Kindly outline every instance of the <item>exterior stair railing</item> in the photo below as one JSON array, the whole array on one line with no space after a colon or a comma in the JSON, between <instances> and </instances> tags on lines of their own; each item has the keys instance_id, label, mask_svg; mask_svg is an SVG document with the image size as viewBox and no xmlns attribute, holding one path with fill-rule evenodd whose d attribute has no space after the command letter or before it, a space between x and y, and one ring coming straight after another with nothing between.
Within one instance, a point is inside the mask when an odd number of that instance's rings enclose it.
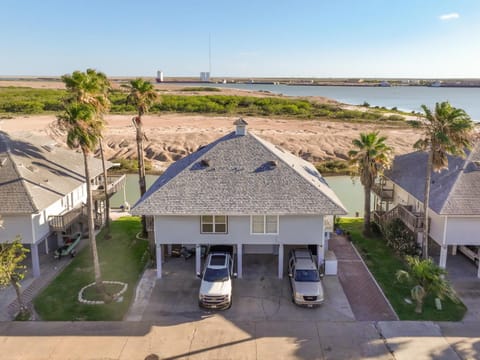
<instances>
[{"instance_id":1,"label":"exterior stair railing","mask_svg":"<svg viewBox=\"0 0 480 360\"><path fill-rule=\"evenodd\" d=\"M382 226L397 218L401 220L410 230L416 233L423 231L423 218L424 214L421 212L413 212L411 206L398 205L387 212L381 211L374 211L373 216L375 221Z\"/></svg>"}]
</instances>

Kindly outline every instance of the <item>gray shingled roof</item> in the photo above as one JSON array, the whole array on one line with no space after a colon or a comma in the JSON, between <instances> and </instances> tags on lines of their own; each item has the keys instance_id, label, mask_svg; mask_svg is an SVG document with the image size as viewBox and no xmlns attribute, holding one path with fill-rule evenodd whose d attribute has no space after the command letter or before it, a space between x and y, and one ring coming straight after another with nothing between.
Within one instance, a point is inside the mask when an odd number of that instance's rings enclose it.
<instances>
[{"instance_id":1,"label":"gray shingled roof","mask_svg":"<svg viewBox=\"0 0 480 360\"><path fill-rule=\"evenodd\" d=\"M140 215L191 215L214 214L237 215L272 214L282 215L289 214L346 214L345 208L313 165L248 132L245 136L237 135L232 132L178 161L171 165L166 171L152 186L133 208L132 213Z\"/></svg>"},{"instance_id":2,"label":"gray shingled roof","mask_svg":"<svg viewBox=\"0 0 480 360\"><path fill-rule=\"evenodd\" d=\"M429 207L437 213L441 215L480 215L480 143L477 143L465 159L464 158L448 156L449 168L438 173L432 172L432 178ZM386 172L385 176L404 189L420 201L424 201L424 191L426 172L427 153L419 151L395 157L392 169Z\"/></svg>"},{"instance_id":3,"label":"gray shingled roof","mask_svg":"<svg viewBox=\"0 0 480 360\"><path fill-rule=\"evenodd\" d=\"M7 134L0 131L0 205L0 214L26 214L35 213L44 209L66 195L85 182L83 155L75 151L59 146L51 138L27 133ZM101 160L92 158L90 162L91 176L98 176L102 171Z\"/></svg>"}]
</instances>

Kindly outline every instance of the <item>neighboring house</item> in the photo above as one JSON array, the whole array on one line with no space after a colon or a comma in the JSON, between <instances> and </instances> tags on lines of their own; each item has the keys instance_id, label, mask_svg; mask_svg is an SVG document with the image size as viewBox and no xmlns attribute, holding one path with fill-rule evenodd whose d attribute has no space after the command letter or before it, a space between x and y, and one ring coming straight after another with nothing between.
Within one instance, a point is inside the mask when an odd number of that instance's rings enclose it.
<instances>
[{"instance_id":1,"label":"neighboring house","mask_svg":"<svg viewBox=\"0 0 480 360\"><path fill-rule=\"evenodd\" d=\"M40 274L40 261L39 252L43 251L47 254L61 245L62 235L85 230L87 227L85 203L87 198L83 154L63 147L50 138L25 133L14 136L0 131L0 214L3 219L3 226L0 230L0 242L11 241L19 234L23 243L29 245L33 275L37 278ZM105 194L103 187L103 174L101 161L92 157L90 161L90 169L92 180L96 212L96 221L98 226L102 225ZM108 192L111 196L118 188L123 187L125 176L109 176ZM107 163L109 168L113 163Z\"/></svg>"},{"instance_id":2,"label":"neighboring house","mask_svg":"<svg viewBox=\"0 0 480 360\"><path fill-rule=\"evenodd\" d=\"M238 277L242 277L242 258L244 254L257 253L278 254L278 276L283 277L284 246L311 246L318 254L318 264L323 263L325 252L325 235L324 218L346 214L345 208L313 165L294 155L248 132L243 118L235 122L236 130L209 144L171 165L132 209L132 214L153 216L154 231L157 259L157 277L162 277L162 257L163 245L180 244L198 248L202 245L227 244L235 246ZM196 271L200 272L200 251L196 251Z\"/></svg>"},{"instance_id":3,"label":"neighboring house","mask_svg":"<svg viewBox=\"0 0 480 360\"><path fill-rule=\"evenodd\" d=\"M438 173L433 172L432 177L429 208L430 230L429 237L440 246L440 258L439 265L445 269L447 257L447 247L451 246L453 255L457 250L457 246L462 245L480 246L480 143L477 143L465 159L458 157L448 157L449 168ZM377 219L379 214L384 218L399 217L421 240L423 229L423 206L426 171L427 153L418 151L396 157L391 170L387 171L383 183L373 188L376 198ZM480 278L480 267L477 274Z\"/></svg>"}]
</instances>

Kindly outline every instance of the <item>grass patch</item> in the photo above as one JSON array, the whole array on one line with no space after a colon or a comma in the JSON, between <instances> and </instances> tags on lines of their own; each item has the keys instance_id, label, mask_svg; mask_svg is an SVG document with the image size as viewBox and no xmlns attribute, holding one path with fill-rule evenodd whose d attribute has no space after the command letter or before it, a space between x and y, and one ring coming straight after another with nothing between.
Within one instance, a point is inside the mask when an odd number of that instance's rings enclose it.
<instances>
[{"instance_id":1,"label":"grass patch","mask_svg":"<svg viewBox=\"0 0 480 360\"><path fill-rule=\"evenodd\" d=\"M317 169L323 176L340 175L351 175L356 173L357 171L356 167L351 165L345 160L327 160L318 163L315 165Z\"/></svg>"},{"instance_id":2,"label":"grass patch","mask_svg":"<svg viewBox=\"0 0 480 360\"><path fill-rule=\"evenodd\" d=\"M426 298L422 315L414 312L415 304L408 304L403 300L410 297L410 287L397 281L395 275L396 271L401 269L406 270L407 268L405 262L393 253L393 250L388 247L381 236L372 236L367 238L362 234L363 226L363 219L343 218L340 221L340 225L343 230L350 232L353 242L361 254L363 259L368 267L383 290L400 319L401 320L419 320L442 321L461 321L466 311L466 306L462 303L455 303L448 299L442 300L443 311L440 311L435 308L434 297L430 296Z\"/></svg>"},{"instance_id":3,"label":"grass patch","mask_svg":"<svg viewBox=\"0 0 480 360\"><path fill-rule=\"evenodd\" d=\"M105 240L103 230L97 237L97 243L103 280L121 281L128 284L128 289L123 295L123 301L102 305L93 305L83 304L78 301L78 294L82 287L94 282L93 263L91 257L90 247L87 245L57 277L54 281L39 294L34 300L35 309L43 320L56 321L92 320L100 321L122 320L129 307L134 295L135 286L146 264L148 244L146 240L138 240L134 237L141 229L140 219L136 217L125 217L111 223L111 240Z\"/></svg>"},{"instance_id":4,"label":"grass patch","mask_svg":"<svg viewBox=\"0 0 480 360\"><path fill-rule=\"evenodd\" d=\"M379 109L370 108L366 111L351 109L346 109L334 104L327 104L300 98L239 96L235 95L209 94L207 92L217 92L221 89L210 87L187 87L180 91L188 91L205 92L205 94L197 95L181 95L161 94L156 102L150 109L150 113L193 113L215 115L254 116L282 117L296 119L326 119L335 121L372 122L395 126L408 126L407 121L401 121L400 113L385 117L383 112ZM63 99L67 93L63 90L57 89L38 89L19 87L0 87L0 116L6 116L24 114L58 113L63 110ZM114 90L108 95L111 102L111 113L122 114L136 114L136 107L126 103L127 92L118 90Z\"/></svg>"}]
</instances>

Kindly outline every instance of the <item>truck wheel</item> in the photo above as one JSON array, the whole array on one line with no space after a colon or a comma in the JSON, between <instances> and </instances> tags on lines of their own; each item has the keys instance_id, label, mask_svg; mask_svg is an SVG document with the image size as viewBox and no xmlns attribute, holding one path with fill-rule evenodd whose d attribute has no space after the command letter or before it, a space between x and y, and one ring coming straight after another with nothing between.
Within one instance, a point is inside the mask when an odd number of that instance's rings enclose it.
<instances>
[{"instance_id":1,"label":"truck wheel","mask_svg":"<svg viewBox=\"0 0 480 360\"><path fill-rule=\"evenodd\" d=\"M72 251L71 254L72 259L74 256L75 258L76 252L76 251Z\"/></svg>"}]
</instances>

